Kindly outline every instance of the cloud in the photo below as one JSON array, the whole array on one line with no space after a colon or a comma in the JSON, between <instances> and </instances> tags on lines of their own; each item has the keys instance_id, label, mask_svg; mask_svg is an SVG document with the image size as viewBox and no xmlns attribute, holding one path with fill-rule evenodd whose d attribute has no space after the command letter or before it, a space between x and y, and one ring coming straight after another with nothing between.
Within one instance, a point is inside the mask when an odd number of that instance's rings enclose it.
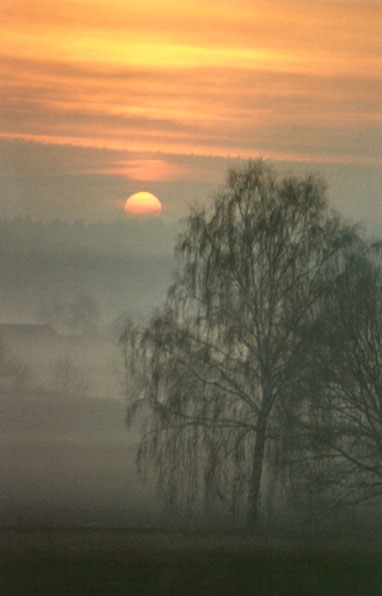
<instances>
[{"instance_id":1,"label":"cloud","mask_svg":"<svg viewBox=\"0 0 382 596\"><path fill-rule=\"evenodd\" d=\"M265 150L271 158L314 159L344 160L363 161L368 156L372 162L378 160L381 153L376 133L380 126L380 97L382 82L376 77L364 78L362 82L351 76L325 77L239 68L197 68L179 71L124 68L102 70L85 65L49 61L46 66L40 61L23 60L17 72L14 61L4 59L5 75L1 108L2 129L9 137L35 140L51 144L64 143L82 146L98 146L117 150L151 152L249 157ZM353 147L353 154L349 156L349 147Z\"/></svg>"},{"instance_id":2,"label":"cloud","mask_svg":"<svg viewBox=\"0 0 382 596\"><path fill-rule=\"evenodd\" d=\"M4 0L0 17L2 81L0 118L3 142L19 140L2 160L21 179L44 179L53 176L61 177L61 184L75 192L74 180L97 180L112 179L134 191L139 182L168 185L198 180L213 184L220 176L209 164L262 155L276 160L363 164L381 164L382 146L381 121L382 63L379 27L380 3L351 0L244 0L215 2L175 0L143 0L139 3L128 0L63 0L57 4L41 0ZM205 161L196 166L195 155ZM182 194L193 195L182 185ZM24 150L30 142L35 151ZM179 200L171 194L173 206Z\"/></svg>"}]
</instances>

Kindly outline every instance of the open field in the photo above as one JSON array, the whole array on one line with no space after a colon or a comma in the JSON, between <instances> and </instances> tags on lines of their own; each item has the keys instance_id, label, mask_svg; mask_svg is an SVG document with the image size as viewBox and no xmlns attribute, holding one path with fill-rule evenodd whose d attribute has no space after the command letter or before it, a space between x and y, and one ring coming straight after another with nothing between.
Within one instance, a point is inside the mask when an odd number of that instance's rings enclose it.
<instances>
[{"instance_id":1,"label":"open field","mask_svg":"<svg viewBox=\"0 0 382 596\"><path fill-rule=\"evenodd\" d=\"M0 534L0 596L83 596L109 595L116 596L173 596L182 595L219 596L382 596L382 544L352 545L340 543L336 545L304 543L279 539L268 540L236 535L212 536L196 536L143 531L132 531L82 530L6 530Z\"/></svg>"}]
</instances>

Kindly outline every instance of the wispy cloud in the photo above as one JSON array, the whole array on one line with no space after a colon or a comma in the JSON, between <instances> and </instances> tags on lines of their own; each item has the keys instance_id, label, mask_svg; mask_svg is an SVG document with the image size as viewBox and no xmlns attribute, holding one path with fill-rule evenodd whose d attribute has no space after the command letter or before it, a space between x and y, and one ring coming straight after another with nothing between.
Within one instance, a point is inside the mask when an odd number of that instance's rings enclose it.
<instances>
[{"instance_id":1,"label":"wispy cloud","mask_svg":"<svg viewBox=\"0 0 382 596\"><path fill-rule=\"evenodd\" d=\"M187 167L174 167L161 158L153 158L153 154L248 157L260 154L279 159L366 163L381 163L381 138L382 54L380 33L382 14L380 2L349 0L246 0L211 2L175 0L142 0L138 3L127 0L65 0L55 3L44 0L4 0L0 20L2 50L1 131L6 138L50 144L109 149L114 152L115 162L96 166L98 172L112 172L136 179L140 176L183 178L191 174ZM94 167L83 163L83 170L94 171Z\"/></svg>"}]
</instances>

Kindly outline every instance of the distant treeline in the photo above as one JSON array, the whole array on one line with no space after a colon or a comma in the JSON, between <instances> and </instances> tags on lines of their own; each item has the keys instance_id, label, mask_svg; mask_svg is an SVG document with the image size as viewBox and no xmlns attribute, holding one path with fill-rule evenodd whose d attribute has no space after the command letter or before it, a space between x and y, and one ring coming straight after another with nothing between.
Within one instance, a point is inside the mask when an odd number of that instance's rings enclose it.
<instances>
[{"instance_id":1,"label":"distant treeline","mask_svg":"<svg viewBox=\"0 0 382 596\"><path fill-rule=\"evenodd\" d=\"M51 253L80 249L95 254L124 254L128 251L137 255L157 253L166 254L172 253L174 234L177 226L166 225L160 220L150 219L142 220L123 218L118 218L110 222L86 223L83 219L78 219L72 222L57 219L47 222L35 221L28 217L23 218L19 217L12 220L0 220L0 244L2 252L19 250L24 245L33 249L36 253L49 251Z\"/></svg>"},{"instance_id":2,"label":"distant treeline","mask_svg":"<svg viewBox=\"0 0 382 596\"><path fill-rule=\"evenodd\" d=\"M59 220L40 222L19 218L10 221L0 221L0 275L2 280L0 295L2 309L1 318L3 322L10 320L39 320L42 302L60 298L67 302L73 300L78 291L91 296L107 320L126 310L150 310L164 295L173 263L171 252L175 228L166 226L160 221L116 220L112 222L87 224L80 219L72 223Z\"/></svg>"}]
</instances>

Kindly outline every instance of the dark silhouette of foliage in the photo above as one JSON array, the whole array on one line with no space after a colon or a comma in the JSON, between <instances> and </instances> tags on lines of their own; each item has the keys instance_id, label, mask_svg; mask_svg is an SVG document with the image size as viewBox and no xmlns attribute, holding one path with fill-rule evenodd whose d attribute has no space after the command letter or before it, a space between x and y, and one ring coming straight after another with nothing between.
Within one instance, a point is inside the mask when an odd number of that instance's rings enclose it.
<instances>
[{"instance_id":1,"label":"dark silhouette of foliage","mask_svg":"<svg viewBox=\"0 0 382 596\"><path fill-rule=\"evenodd\" d=\"M332 482L335 486L334 496L340 502L354 503L382 495L382 274L380 266L380 251L364 245L348 255L343 270L339 276L326 309L317 325L315 336L315 377L318 381L315 386L310 386L312 417L301 425L312 454L325 462L324 470L332 470Z\"/></svg>"}]
</instances>

